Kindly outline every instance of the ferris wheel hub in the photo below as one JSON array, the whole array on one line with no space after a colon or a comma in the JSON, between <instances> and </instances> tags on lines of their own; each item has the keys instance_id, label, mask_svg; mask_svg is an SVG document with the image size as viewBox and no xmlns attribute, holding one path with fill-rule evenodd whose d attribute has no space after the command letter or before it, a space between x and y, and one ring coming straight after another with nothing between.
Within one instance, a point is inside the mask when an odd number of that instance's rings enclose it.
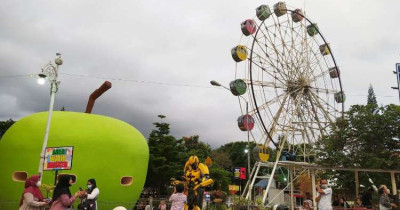
<instances>
[{"instance_id":1,"label":"ferris wheel hub","mask_svg":"<svg viewBox=\"0 0 400 210\"><path fill-rule=\"evenodd\" d=\"M286 90L288 93L292 98L296 98L300 95L306 96L305 95L309 94L310 89L311 87L311 83L310 79L304 76L299 76L301 77L297 79L289 80L287 83L287 88Z\"/></svg>"}]
</instances>

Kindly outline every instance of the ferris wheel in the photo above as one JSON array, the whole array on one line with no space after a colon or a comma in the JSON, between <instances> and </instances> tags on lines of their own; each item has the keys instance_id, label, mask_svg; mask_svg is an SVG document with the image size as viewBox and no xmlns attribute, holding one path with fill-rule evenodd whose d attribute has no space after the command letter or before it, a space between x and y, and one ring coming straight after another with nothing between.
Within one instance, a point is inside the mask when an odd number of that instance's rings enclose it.
<instances>
[{"instance_id":1,"label":"ferris wheel","mask_svg":"<svg viewBox=\"0 0 400 210\"><path fill-rule=\"evenodd\" d=\"M244 20L241 24L241 30L243 34L238 45L231 49L232 57L236 63L235 80L230 83L230 88L233 94L239 96L239 101L242 112L242 116L237 120L242 131L249 131L251 137L259 146L255 149L260 161L267 161L259 155L265 153L266 148L273 147L282 152L279 161L313 162L315 157L315 145L321 138L329 133L331 129L335 129L336 121L341 118L344 110L345 95L342 87L340 71L337 65L330 46L322 34L317 24L309 20L301 9L291 9L283 2L279 2L271 8L265 4L256 8L256 18ZM244 109L246 104L250 105L248 111Z\"/></svg>"},{"instance_id":2,"label":"ferris wheel","mask_svg":"<svg viewBox=\"0 0 400 210\"><path fill-rule=\"evenodd\" d=\"M255 121L254 128L251 132L254 141L265 146L274 146L278 149L285 138L290 147L301 144L309 146L305 149L301 147L292 147L290 152L298 157L302 157L305 162L309 161L312 156L312 147L322 136L327 135L337 119L341 117L344 108L343 104L345 97L341 82L340 72L330 47L320 31L316 23L311 22L300 9L288 9L284 2L279 2L273 6L273 11L266 5L259 6L256 10L257 19L247 19L240 24L243 35L239 45L235 46L231 51L233 59L237 62L235 76L235 81L231 82L230 87L233 94L247 96L247 100L250 106L249 116L244 115L239 119L239 123L244 125L242 130L246 130L247 117L251 121ZM245 115L244 106L245 100L240 100L242 112Z\"/></svg>"}]
</instances>

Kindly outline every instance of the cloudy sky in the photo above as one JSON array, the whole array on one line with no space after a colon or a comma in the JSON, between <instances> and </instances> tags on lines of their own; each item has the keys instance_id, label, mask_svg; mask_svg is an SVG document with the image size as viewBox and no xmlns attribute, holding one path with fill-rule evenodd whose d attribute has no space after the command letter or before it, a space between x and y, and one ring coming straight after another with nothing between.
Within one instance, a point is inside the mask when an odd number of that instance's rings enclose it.
<instances>
[{"instance_id":1,"label":"cloudy sky","mask_svg":"<svg viewBox=\"0 0 400 210\"><path fill-rule=\"evenodd\" d=\"M39 86L34 78L25 76L8 77L39 73L41 67L55 58L55 52L61 52L64 63L60 69L61 85L56 97L55 110L65 106L67 110L81 112L85 110L88 96L108 78L114 86L96 102L93 113L114 117L125 121L137 128L147 137L153 128L152 122L158 121L157 114L167 115L166 121L171 124L172 134L177 137L197 134L204 141L215 147L232 141L245 140L248 136L237 128L236 118L241 114L237 98L223 88L210 87L209 80L216 80L225 85L235 78L235 63L230 56L230 49L238 43L241 37L240 24L243 20L255 17L255 8L262 4L274 5L277 1L193 0L160 1L150 0L143 1L53 0L24 1L4 0L0 9L0 121L12 118L16 120L33 113L47 110L49 101L49 85ZM380 0L294 0L285 2L292 7L305 8L307 16L319 25L320 29L329 42L341 70L343 86L347 96L346 108L353 104L365 104L368 87L372 83L379 104L400 103L396 92L389 87L396 86L395 63L400 61L400 11L400 0Z\"/></svg>"}]
</instances>

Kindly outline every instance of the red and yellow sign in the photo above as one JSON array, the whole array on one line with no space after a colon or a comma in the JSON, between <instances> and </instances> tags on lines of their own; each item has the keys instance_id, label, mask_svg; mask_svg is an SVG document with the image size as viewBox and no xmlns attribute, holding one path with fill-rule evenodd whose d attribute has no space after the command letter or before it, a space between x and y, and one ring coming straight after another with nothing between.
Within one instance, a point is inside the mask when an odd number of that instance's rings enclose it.
<instances>
[{"instance_id":1,"label":"red and yellow sign","mask_svg":"<svg viewBox=\"0 0 400 210\"><path fill-rule=\"evenodd\" d=\"M72 146L68 146L64 147L50 147L46 148L45 160L44 165L44 170L71 170L72 166L73 148Z\"/></svg>"},{"instance_id":2,"label":"red and yellow sign","mask_svg":"<svg viewBox=\"0 0 400 210\"><path fill-rule=\"evenodd\" d=\"M234 178L237 179L246 179L246 168L242 167L236 167L238 168L234 168Z\"/></svg>"},{"instance_id":3,"label":"red and yellow sign","mask_svg":"<svg viewBox=\"0 0 400 210\"><path fill-rule=\"evenodd\" d=\"M237 185L229 185L229 191L239 191L239 186Z\"/></svg>"}]
</instances>

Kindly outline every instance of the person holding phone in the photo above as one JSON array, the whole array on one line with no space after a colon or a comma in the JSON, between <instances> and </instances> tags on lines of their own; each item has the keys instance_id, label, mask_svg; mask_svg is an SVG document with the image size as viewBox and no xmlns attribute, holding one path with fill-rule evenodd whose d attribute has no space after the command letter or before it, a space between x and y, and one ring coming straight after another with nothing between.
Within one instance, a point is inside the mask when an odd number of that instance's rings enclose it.
<instances>
[{"instance_id":1,"label":"person holding phone","mask_svg":"<svg viewBox=\"0 0 400 210\"><path fill-rule=\"evenodd\" d=\"M169 201L173 202L172 203L171 208L171 210L184 210L185 208L184 206L187 202L187 197L184 193L183 195L184 188L183 184L179 184L175 186L174 191L170 198L169 197Z\"/></svg>"},{"instance_id":2,"label":"person holding phone","mask_svg":"<svg viewBox=\"0 0 400 210\"><path fill-rule=\"evenodd\" d=\"M331 200L332 198L332 189L329 187L326 179L321 179L317 184L317 195L316 200L318 203L318 209L321 210L332 210Z\"/></svg>"},{"instance_id":3,"label":"person holding phone","mask_svg":"<svg viewBox=\"0 0 400 210\"><path fill-rule=\"evenodd\" d=\"M78 206L78 209L84 209L93 210L97 210L97 198L100 193L100 192L97 186L95 179L92 178L87 181L87 190L82 192L84 192L83 196L84 198L84 199L81 205Z\"/></svg>"},{"instance_id":4,"label":"person holding phone","mask_svg":"<svg viewBox=\"0 0 400 210\"><path fill-rule=\"evenodd\" d=\"M65 210L72 207L71 206L76 198L84 194L84 191L80 191L76 192L72 197L69 187L73 184L73 177L70 175L64 174L59 176L59 179L57 184L54 190L50 210Z\"/></svg>"},{"instance_id":5,"label":"person holding phone","mask_svg":"<svg viewBox=\"0 0 400 210\"><path fill-rule=\"evenodd\" d=\"M390 191L387 187L386 185L381 185L378 191L379 196L380 194L379 205L379 210L391 210L393 208L397 209L397 205L391 201L390 196L389 198Z\"/></svg>"}]
</instances>

